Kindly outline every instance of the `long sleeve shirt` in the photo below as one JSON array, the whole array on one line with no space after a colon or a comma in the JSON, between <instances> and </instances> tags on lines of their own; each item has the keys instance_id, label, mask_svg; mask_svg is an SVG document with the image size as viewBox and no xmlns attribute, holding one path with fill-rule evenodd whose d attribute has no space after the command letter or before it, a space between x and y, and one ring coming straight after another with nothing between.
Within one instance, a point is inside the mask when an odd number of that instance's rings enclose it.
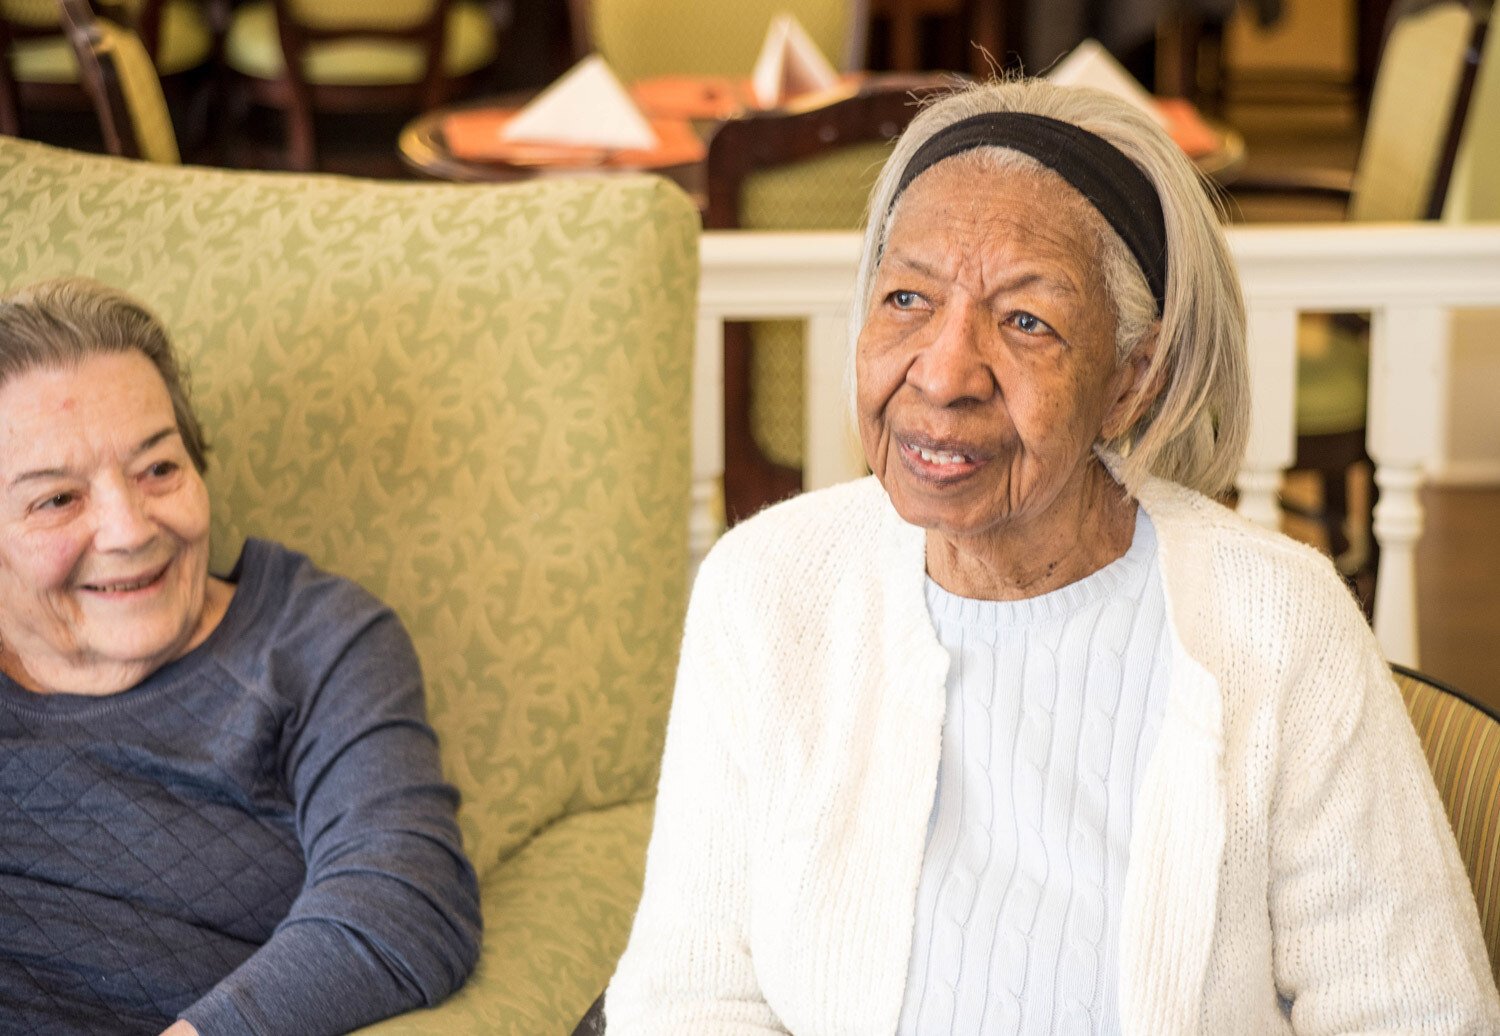
<instances>
[{"instance_id":1,"label":"long sleeve shirt","mask_svg":"<svg viewBox=\"0 0 1500 1036\"><path fill-rule=\"evenodd\" d=\"M435 736L426 721L421 676L413 648L395 615L356 585L318 571L304 556L254 539L244 547L228 612L204 643L127 691L103 697L34 694L0 678L0 1031L55 1034L154 1033L183 1016L207 1036L335 1034L416 1006L437 1002L463 982L477 957L480 923L475 876L462 851L455 819L456 794L441 778Z\"/></svg>"}]
</instances>

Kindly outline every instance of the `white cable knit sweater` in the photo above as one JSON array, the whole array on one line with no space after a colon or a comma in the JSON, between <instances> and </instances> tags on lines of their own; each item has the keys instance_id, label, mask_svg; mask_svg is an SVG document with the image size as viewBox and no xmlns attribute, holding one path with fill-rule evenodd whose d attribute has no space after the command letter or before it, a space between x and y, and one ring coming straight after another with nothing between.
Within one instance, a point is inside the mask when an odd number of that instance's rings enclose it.
<instances>
[{"instance_id":1,"label":"white cable knit sweater","mask_svg":"<svg viewBox=\"0 0 1500 1036\"><path fill-rule=\"evenodd\" d=\"M1156 528L1174 650L1167 713L1138 797L1121 926L1120 1014L1123 1032L1141 1036L1372 1032L1500 1035L1500 1012L1466 875L1415 735L1369 630L1326 559L1183 488L1153 480L1137 496ZM875 1036L894 1032L903 997L920 867L938 767L948 656L935 637L923 596L925 532L902 521L874 478L795 498L734 529L705 560L690 605L641 906L606 1002L610 1035L782 1033Z\"/></svg>"}]
</instances>

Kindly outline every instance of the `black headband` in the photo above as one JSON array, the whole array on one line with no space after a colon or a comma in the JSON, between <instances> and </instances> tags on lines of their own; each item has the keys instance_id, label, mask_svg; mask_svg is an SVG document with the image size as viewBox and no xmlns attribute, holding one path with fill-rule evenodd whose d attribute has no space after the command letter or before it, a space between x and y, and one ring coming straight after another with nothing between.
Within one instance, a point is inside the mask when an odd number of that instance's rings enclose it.
<instances>
[{"instance_id":1,"label":"black headband","mask_svg":"<svg viewBox=\"0 0 1500 1036\"><path fill-rule=\"evenodd\" d=\"M980 147L991 146L1013 149L1028 155L1057 173L1082 194L1120 236L1136 260L1156 300L1158 316L1163 312L1167 267L1166 235L1160 200L1150 181L1131 160L1102 138L1075 125L1043 116L1018 112L992 112L966 118L941 129L918 148L900 177L890 207L921 173L946 158Z\"/></svg>"}]
</instances>

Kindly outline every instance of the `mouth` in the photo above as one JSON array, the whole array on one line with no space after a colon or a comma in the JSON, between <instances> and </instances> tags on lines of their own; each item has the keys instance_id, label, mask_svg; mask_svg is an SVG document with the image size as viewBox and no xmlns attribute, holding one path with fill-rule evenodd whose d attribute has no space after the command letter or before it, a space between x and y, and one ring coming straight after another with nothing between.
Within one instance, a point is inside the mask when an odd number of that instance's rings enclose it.
<instances>
[{"instance_id":1,"label":"mouth","mask_svg":"<svg viewBox=\"0 0 1500 1036\"><path fill-rule=\"evenodd\" d=\"M95 594L119 597L150 590L162 582L170 565L169 562L159 567L137 575L80 584L80 589Z\"/></svg>"},{"instance_id":2,"label":"mouth","mask_svg":"<svg viewBox=\"0 0 1500 1036\"><path fill-rule=\"evenodd\" d=\"M934 440L917 437L903 438L897 437L900 454L907 468L920 478L930 482L947 483L962 481L983 466L987 459L972 445L954 441Z\"/></svg>"}]
</instances>

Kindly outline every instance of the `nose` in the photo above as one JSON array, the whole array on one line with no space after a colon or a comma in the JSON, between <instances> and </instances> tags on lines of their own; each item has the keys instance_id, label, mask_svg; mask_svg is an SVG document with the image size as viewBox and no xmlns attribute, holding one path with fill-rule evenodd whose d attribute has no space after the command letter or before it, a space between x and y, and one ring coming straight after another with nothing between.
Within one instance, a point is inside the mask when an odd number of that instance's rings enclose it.
<instances>
[{"instance_id":1,"label":"nose","mask_svg":"<svg viewBox=\"0 0 1500 1036\"><path fill-rule=\"evenodd\" d=\"M922 348L907 371L907 382L917 389L935 406L945 407L966 402L984 402L991 398L997 388L994 375L984 355L983 336L986 323L971 305L950 306L944 313L931 340Z\"/></svg>"},{"instance_id":2,"label":"nose","mask_svg":"<svg viewBox=\"0 0 1500 1036\"><path fill-rule=\"evenodd\" d=\"M94 497L95 529L94 536L94 547L101 552L133 553L148 545L156 536L156 525L147 512L146 500L128 480L122 478L110 480L95 490Z\"/></svg>"}]
</instances>

